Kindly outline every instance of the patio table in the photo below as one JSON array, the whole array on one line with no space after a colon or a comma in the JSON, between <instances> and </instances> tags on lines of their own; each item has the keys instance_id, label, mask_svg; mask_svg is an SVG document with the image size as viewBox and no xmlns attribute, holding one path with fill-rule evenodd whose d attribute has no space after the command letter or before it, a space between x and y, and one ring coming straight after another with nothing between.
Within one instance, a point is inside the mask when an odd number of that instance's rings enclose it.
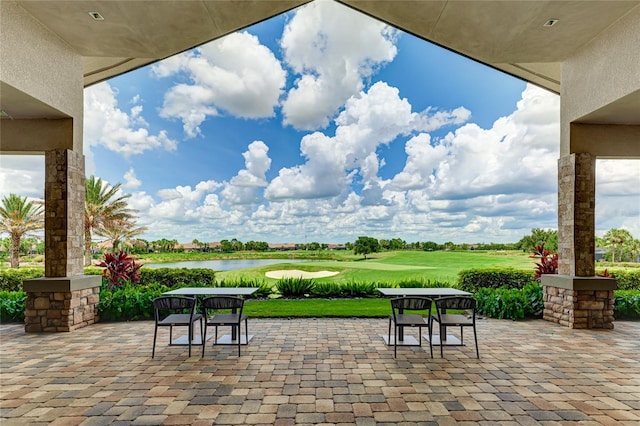
<instances>
[{"instance_id":1,"label":"patio table","mask_svg":"<svg viewBox=\"0 0 640 426\"><path fill-rule=\"evenodd\" d=\"M386 296L400 297L413 296L417 296L428 297L434 299L441 297L452 296L468 296L472 293L452 288L378 288L379 292ZM432 335L432 345L458 346L462 345L461 341L456 336L446 334L446 326L444 329L445 332L443 338L439 335ZM420 344L413 336L404 337L404 327L400 326L398 332L398 345L411 346ZM383 338L388 345L393 345L393 341L390 341L388 336L384 334ZM429 336L423 336L428 342ZM395 339L394 335L392 338Z\"/></svg>"},{"instance_id":2,"label":"patio table","mask_svg":"<svg viewBox=\"0 0 640 426\"><path fill-rule=\"evenodd\" d=\"M259 289L255 287L185 287L165 292L162 295L181 295L193 297L198 296L237 296L239 297L251 295ZM235 328L232 328L232 336L226 335L219 337L215 344L222 345L237 345L237 339L241 339L241 344L246 345L255 336L251 335L237 335ZM181 336L173 341L170 345L188 345L188 336ZM202 343L200 336L192 336L192 345L201 345Z\"/></svg>"}]
</instances>

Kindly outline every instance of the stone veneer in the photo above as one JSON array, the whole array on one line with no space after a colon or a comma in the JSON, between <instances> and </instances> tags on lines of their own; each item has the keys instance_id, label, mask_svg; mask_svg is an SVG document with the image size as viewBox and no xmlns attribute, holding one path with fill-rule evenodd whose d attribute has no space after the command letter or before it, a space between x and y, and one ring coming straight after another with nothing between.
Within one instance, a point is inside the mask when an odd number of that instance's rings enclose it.
<instances>
[{"instance_id":1,"label":"stone veneer","mask_svg":"<svg viewBox=\"0 0 640 426\"><path fill-rule=\"evenodd\" d=\"M25 318L25 332L68 332L95 323L97 319L100 286L101 282L101 276L76 276L78 277L54 278L42 278L27 280L23 283L24 289L27 294Z\"/></svg>"},{"instance_id":2,"label":"stone veneer","mask_svg":"<svg viewBox=\"0 0 640 426\"><path fill-rule=\"evenodd\" d=\"M595 188L596 178L595 173L596 157L587 153L578 153L561 157L558 163L558 214L559 222L558 247L559 259L558 270L559 274L582 276L595 276Z\"/></svg>"},{"instance_id":3,"label":"stone veneer","mask_svg":"<svg viewBox=\"0 0 640 426\"><path fill-rule=\"evenodd\" d=\"M598 277L574 277L558 275L542 275L544 308L543 319L552 322L575 329L614 329L614 291L617 285L614 279Z\"/></svg>"},{"instance_id":4,"label":"stone veneer","mask_svg":"<svg viewBox=\"0 0 640 426\"><path fill-rule=\"evenodd\" d=\"M72 150L57 149L45 153L45 277L59 277L74 276L83 274L83 266L85 198L85 179L84 156Z\"/></svg>"}]
</instances>

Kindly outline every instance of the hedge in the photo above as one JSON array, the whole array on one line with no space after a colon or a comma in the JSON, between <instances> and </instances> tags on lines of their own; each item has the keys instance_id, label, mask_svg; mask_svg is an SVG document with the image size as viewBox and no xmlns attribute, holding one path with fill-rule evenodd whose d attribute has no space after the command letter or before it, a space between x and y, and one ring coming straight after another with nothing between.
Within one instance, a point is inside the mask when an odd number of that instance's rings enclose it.
<instances>
[{"instance_id":1,"label":"hedge","mask_svg":"<svg viewBox=\"0 0 640 426\"><path fill-rule=\"evenodd\" d=\"M510 288L521 289L530 284L534 281L532 270L517 270L509 268L503 269L479 269L463 270L458 273L458 278L457 287L461 290L473 293L476 293L479 289L484 288L496 289L499 288Z\"/></svg>"}]
</instances>

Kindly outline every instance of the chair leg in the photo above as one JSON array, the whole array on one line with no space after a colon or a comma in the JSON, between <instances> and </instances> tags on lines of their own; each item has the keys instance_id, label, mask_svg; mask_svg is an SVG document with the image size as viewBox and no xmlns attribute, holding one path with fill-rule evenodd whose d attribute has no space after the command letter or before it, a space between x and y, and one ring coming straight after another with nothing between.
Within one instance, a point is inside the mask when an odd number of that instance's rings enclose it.
<instances>
[{"instance_id":1,"label":"chair leg","mask_svg":"<svg viewBox=\"0 0 640 426\"><path fill-rule=\"evenodd\" d=\"M396 323L394 326L394 358L398 357L397 356L397 343L398 331L398 327Z\"/></svg>"},{"instance_id":2,"label":"chair leg","mask_svg":"<svg viewBox=\"0 0 640 426\"><path fill-rule=\"evenodd\" d=\"M154 336L153 343L152 354L152 358L154 358L155 352L156 341L157 335L157 331L158 329L157 324L154 329Z\"/></svg>"},{"instance_id":3,"label":"chair leg","mask_svg":"<svg viewBox=\"0 0 640 426\"><path fill-rule=\"evenodd\" d=\"M474 335L474 339L476 348L477 357L478 359L480 358L479 355L478 342L477 337L475 323L473 326Z\"/></svg>"},{"instance_id":4,"label":"chair leg","mask_svg":"<svg viewBox=\"0 0 640 426\"><path fill-rule=\"evenodd\" d=\"M206 324L205 324L204 329L201 322L201 324L202 342L202 355L203 359L205 355L206 337L206 329L207 331Z\"/></svg>"},{"instance_id":5,"label":"chair leg","mask_svg":"<svg viewBox=\"0 0 640 426\"><path fill-rule=\"evenodd\" d=\"M238 348L238 357L240 357L241 353L241 322L238 322L237 326L237 330Z\"/></svg>"},{"instance_id":6,"label":"chair leg","mask_svg":"<svg viewBox=\"0 0 640 426\"><path fill-rule=\"evenodd\" d=\"M464 345L464 339L463 332L464 328L462 325L460 328L461 337L460 341L461 339L461 345Z\"/></svg>"},{"instance_id":7,"label":"chair leg","mask_svg":"<svg viewBox=\"0 0 640 426\"><path fill-rule=\"evenodd\" d=\"M444 336L444 328L441 323L440 325L439 323L440 341L440 346L441 358L445 357L443 355L444 338L446 338L446 336Z\"/></svg>"},{"instance_id":8,"label":"chair leg","mask_svg":"<svg viewBox=\"0 0 640 426\"><path fill-rule=\"evenodd\" d=\"M192 321L189 325L188 330L188 352L190 358L191 356L191 350L193 334L193 323Z\"/></svg>"}]
</instances>

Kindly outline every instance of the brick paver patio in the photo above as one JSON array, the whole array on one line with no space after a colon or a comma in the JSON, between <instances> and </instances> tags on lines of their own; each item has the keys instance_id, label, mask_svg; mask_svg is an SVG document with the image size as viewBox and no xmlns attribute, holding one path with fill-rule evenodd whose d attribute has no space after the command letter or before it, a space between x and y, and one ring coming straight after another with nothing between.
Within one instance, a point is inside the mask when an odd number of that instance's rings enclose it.
<instances>
[{"instance_id":1,"label":"brick paver patio","mask_svg":"<svg viewBox=\"0 0 640 426\"><path fill-rule=\"evenodd\" d=\"M270 320L250 319L249 328L254 337L238 359L235 346L209 347L203 360L198 346L190 359L186 347L167 346L168 330L160 330L156 359L151 359L153 322L101 323L69 333L53 334L25 334L23 324L0 325L0 424L107 425L116 424L165 425L256 424L272 425L333 424L347 425L472 424L501 425L640 424L640 322L615 322L615 330L571 330L542 320L518 322L488 319L479 320L480 361L476 359L473 345L445 349L445 358L429 358L428 347L399 348L397 360L381 338L388 328L386 319L336 319Z\"/></svg>"}]
</instances>

